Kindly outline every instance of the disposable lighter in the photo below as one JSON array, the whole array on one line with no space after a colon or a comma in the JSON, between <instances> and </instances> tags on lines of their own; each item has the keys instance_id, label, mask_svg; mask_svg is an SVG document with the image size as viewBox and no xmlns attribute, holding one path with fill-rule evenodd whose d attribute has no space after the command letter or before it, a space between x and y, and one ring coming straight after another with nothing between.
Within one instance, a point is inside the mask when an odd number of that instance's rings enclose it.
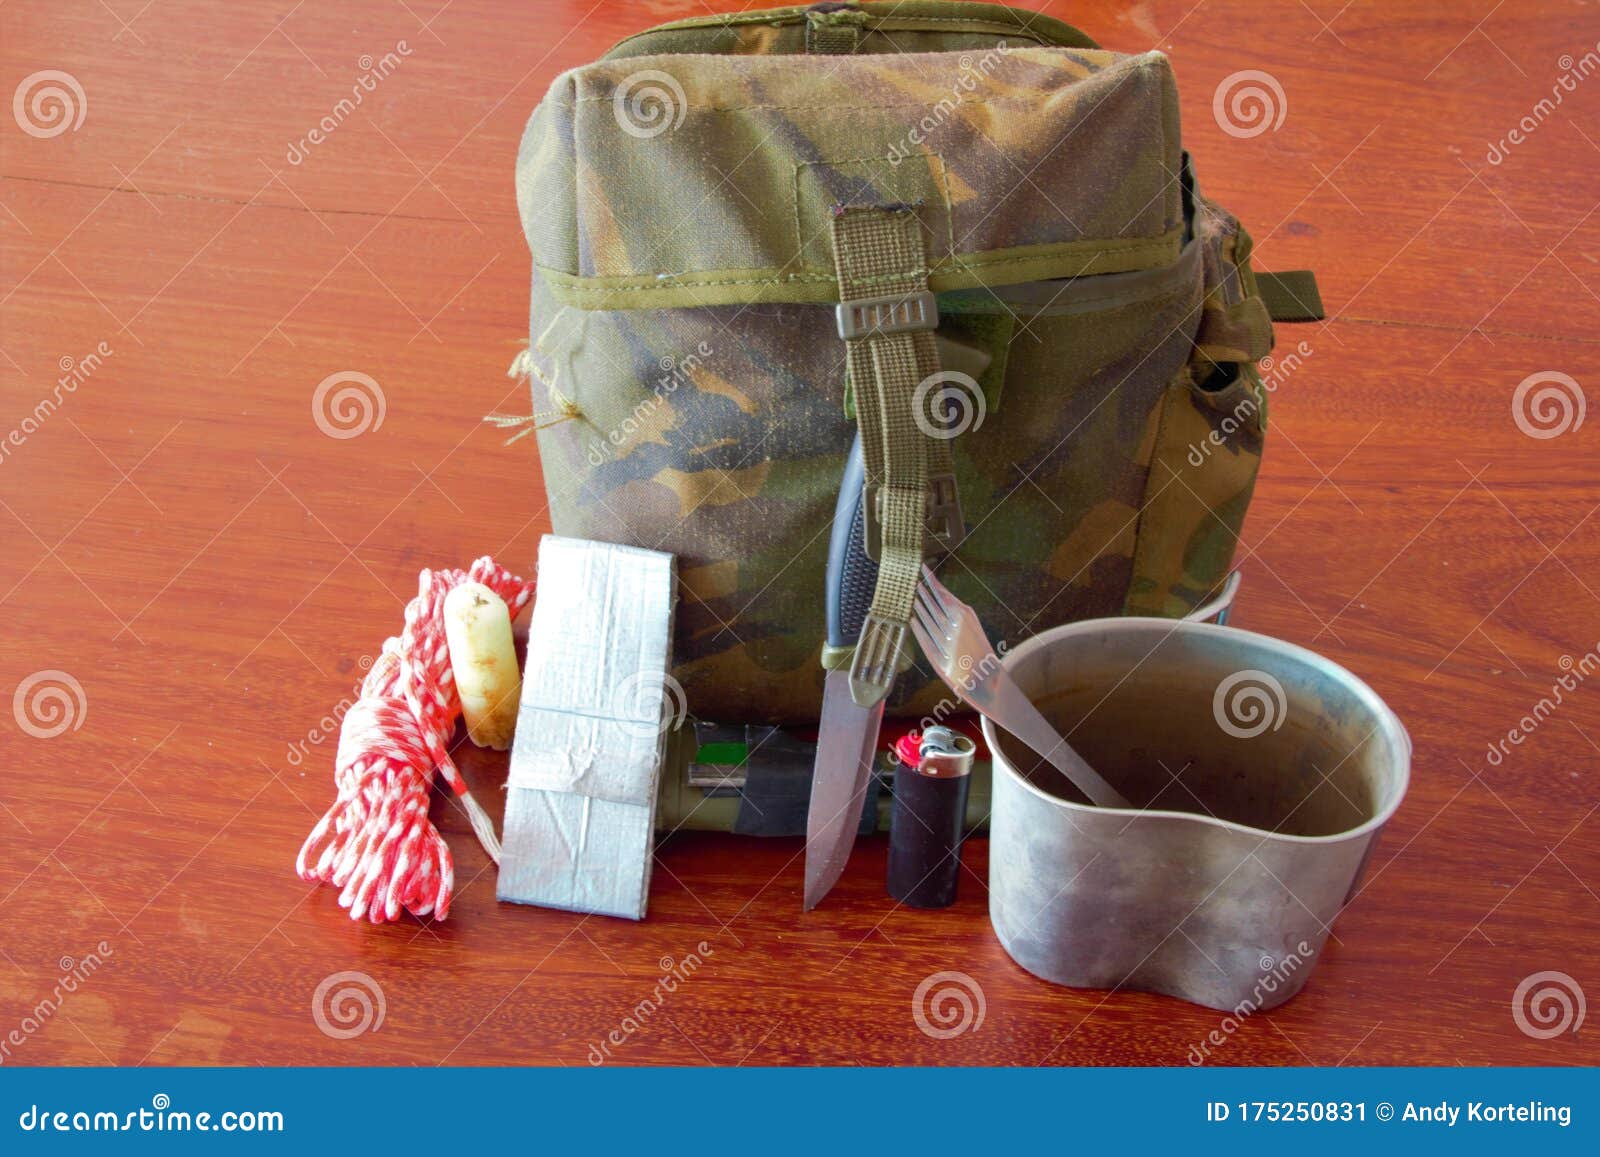
<instances>
[{"instance_id":1,"label":"disposable lighter","mask_svg":"<svg viewBox=\"0 0 1600 1157\"><path fill-rule=\"evenodd\" d=\"M945 727L931 727L920 738L918 761L914 766L902 759L895 772L886 889L893 898L915 908L946 908L956 900L959 879L961 841L975 747L972 740Z\"/></svg>"}]
</instances>

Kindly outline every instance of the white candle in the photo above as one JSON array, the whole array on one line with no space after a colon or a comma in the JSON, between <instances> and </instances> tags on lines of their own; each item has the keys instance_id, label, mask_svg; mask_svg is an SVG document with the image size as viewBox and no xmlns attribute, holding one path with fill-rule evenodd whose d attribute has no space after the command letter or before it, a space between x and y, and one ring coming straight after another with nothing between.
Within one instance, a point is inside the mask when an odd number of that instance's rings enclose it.
<instances>
[{"instance_id":1,"label":"white candle","mask_svg":"<svg viewBox=\"0 0 1600 1157\"><path fill-rule=\"evenodd\" d=\"M506 603L488 587L475 582L464 582L447 595L443 610L451 665L471 741L478 745L499 750L509 749L516 724L520 698L520 676L514 649L510 614Z\"/></svg>"}]
</instances>

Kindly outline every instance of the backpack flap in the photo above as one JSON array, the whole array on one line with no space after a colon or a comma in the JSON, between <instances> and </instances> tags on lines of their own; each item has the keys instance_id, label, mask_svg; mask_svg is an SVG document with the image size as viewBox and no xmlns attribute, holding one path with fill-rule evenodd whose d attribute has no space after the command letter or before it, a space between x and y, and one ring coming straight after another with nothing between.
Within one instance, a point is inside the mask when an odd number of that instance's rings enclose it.
<instances>
[{"instance_id":1,"label":"backpack flap","mask_svg":"<svg viewBox=\"0 0 1600 1157\"><path fill-rule=\"evenodd\" d=\"M517 166L518 200L538 274L558 302L586 309L673 308L765 302L838 302L829 220L834 205L898 203L915 206L925 228L933 292L1147 268L1176 261L1183 234L1177 100L1169 63L1157 52L1131 57L1090 49L996 47L983 56L663 56L602 61L560 76L528 125Z\"/></svg>"}]
</instances>

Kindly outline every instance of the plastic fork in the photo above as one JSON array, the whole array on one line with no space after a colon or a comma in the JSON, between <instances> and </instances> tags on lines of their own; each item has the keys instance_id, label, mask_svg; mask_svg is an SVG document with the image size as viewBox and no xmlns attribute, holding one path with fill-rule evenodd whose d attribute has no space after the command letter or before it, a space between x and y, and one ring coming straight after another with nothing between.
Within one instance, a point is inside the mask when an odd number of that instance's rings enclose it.
<instances>
[{"instance_id":1,"label":"plastic fork","mask_svg":"<svg viewBox=\"0 0 1600 1157\"><path fill-rule=\"evenodd\" d=\"M1033 749L1069 779L1090 800L1098 806L1126 808L1132 806L1062 738L1005 671L984 632L976 612L946 589L925 565L916 593L915 614L910 626L922 650L949 687L964 702Z\"/></svg>"}]
</instances>

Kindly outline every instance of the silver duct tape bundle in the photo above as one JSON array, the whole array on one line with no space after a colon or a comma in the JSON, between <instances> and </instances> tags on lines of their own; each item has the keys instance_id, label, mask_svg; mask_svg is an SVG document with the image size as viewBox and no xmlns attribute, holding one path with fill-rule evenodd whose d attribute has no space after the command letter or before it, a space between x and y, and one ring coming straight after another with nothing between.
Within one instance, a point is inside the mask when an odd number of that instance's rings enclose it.
<instances>
[{"instance_id":1,"label":"silver duct tape bundle","mask_svg":"<svg viewBox=\"0 0 1600 1157\"><path fill-rule=\"evenodd\" d=\"M673 685L669 678L674 589L674 557L660 552L549 535L540 542L538 581L509 776L497 894L499 900L639 919L646 913L658 789Z\"/></svg>"}]
</instances>

